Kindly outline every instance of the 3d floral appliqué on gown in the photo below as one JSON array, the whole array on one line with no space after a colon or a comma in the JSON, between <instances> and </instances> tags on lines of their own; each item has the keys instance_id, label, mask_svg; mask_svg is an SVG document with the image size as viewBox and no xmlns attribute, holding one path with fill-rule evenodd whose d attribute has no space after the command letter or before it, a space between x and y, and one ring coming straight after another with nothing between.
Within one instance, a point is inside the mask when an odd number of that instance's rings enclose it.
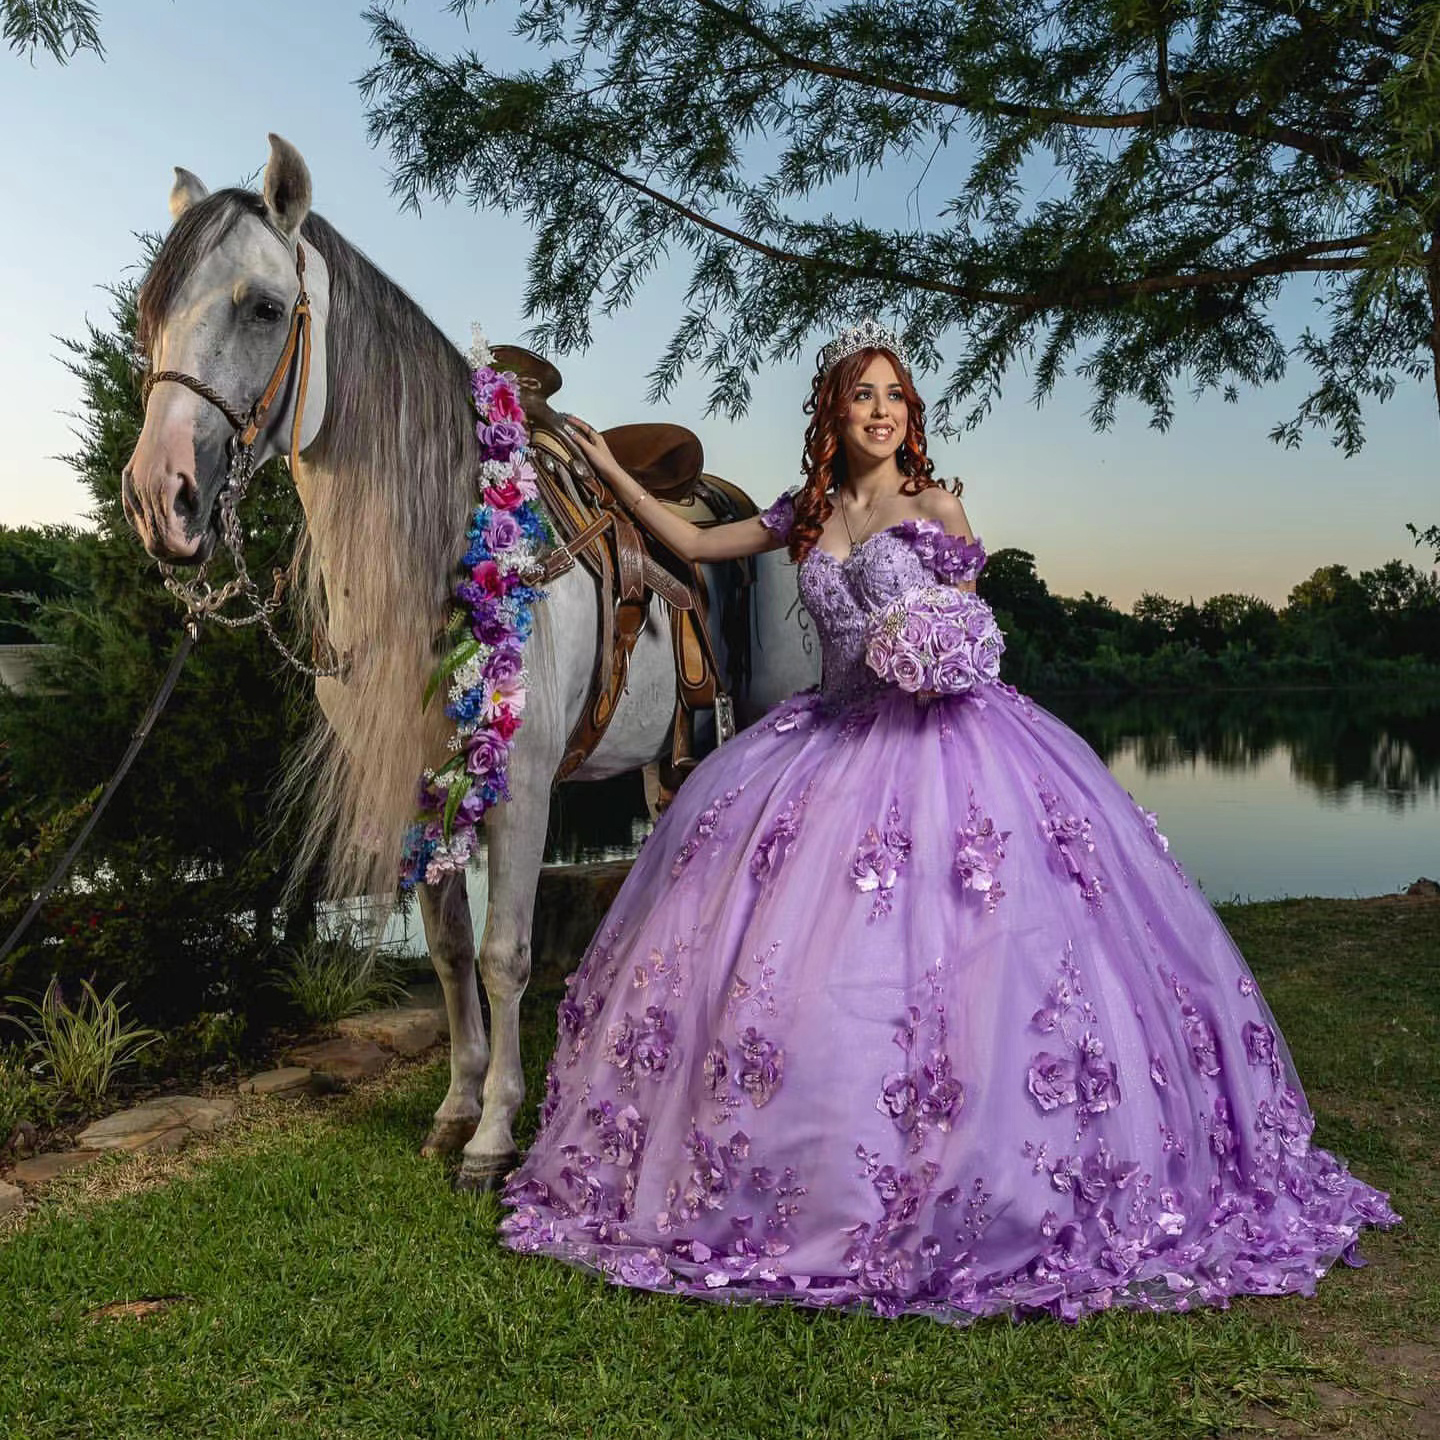
<instances>
[{"instance_id":1,"label":"3d floral appliqu\u00e9 on gown","mask_svg":"<svg viewBox=\"0 0 1440 1440\"><path fill-rule=\"evenodd\" d=\"M816 547L799 566L799 589L821 637L824 678L705 759L662 817L568 986L537 1139L506 1190L505 1244L591 1267L623 1285L734 1301L763 1299L965 1319L1041 1309L1068 1319L1114 1305L1177 1310L1242 1294L1306 1293L1337 1258L1353 1261L1360 1226L1396 1223L1386 1198L1309 1141L1314 1123L1283 1040L1242 956L1157 829L1080 737L1023 696L998 682L928 703L883 682L863 662L867 623L912 586L974 576L984 552L923 520L876 533L841 562ZM783 537L794 513L786 496L762 518Z\"/></svg>"}]
</instances>

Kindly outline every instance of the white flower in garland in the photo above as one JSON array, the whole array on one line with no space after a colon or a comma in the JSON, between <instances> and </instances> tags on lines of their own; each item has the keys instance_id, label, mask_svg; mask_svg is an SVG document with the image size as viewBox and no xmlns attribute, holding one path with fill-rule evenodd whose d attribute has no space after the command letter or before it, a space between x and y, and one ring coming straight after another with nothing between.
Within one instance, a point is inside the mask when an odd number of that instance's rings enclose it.
<instances>
[{"instance_id":1,"label":"white flower in garland","mask_svg":"<svg viewBox=\"0 0 1440 1440\"><path fill-rule=\"evenodd\" d=\"M484 331L478 323L471 323L471 345L466 355L473 371L491 366L494 358Z\"/></svg>"}]
</instances>

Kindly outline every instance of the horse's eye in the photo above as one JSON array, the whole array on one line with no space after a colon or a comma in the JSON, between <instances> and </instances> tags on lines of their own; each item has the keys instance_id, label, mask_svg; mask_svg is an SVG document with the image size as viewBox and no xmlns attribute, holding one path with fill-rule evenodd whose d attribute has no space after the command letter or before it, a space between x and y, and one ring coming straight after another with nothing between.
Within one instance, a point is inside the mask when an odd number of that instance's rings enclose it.
<instances>
[{"instance_id":1,"label":"horse's eye","mask_svg":"<svg viewBox=\"0 0 1440 1440\"><path fill-rule=\"evenodd\" d=\"M252 311L253 319L263 323L274 323L280 320L284 314L282 308L272 300L262 299L255 302Z\"/></svg>"}]
</instances>

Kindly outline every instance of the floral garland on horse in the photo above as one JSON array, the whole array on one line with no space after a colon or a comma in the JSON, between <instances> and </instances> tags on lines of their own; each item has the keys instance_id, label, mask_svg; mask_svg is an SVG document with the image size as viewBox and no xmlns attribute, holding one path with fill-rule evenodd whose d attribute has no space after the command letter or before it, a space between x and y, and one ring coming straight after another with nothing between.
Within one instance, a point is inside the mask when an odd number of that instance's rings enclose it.
<instances>
[{"instance_id":1,"label":"floral garland on horse","mask_svg":"<svg viewBox=\"0 0 1440 1440\"><path fill-rule=\"evenodd\" d=\"M436 665L421 704L427 708L441 688L448 685L445 713L456 725L451 758L420 778L419 814L404 838L399 882L405 890L464 869L479 843L479 824L487 809L509 798L508 769L511 746L525 709L527 676L522 655L533 626L533 608L546 594L531 582L539 570L539 551L555 539L539 503L535 472L527 457L528 437L515 374L494 370L486 341L477 329L472 350L472 393L477 414L476 435L482 450L481 498L472 515L445 635L458 637Z\"/></svg>"}]
</instances>

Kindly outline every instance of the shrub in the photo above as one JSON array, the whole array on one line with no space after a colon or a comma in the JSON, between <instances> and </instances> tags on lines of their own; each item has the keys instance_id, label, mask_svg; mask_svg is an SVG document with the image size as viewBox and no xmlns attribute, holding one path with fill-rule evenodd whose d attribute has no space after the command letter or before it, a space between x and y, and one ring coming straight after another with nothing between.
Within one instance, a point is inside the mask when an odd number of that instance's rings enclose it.
<instances>
[{"instance_id":1,"label":"shrub","mask_svg":"<svg viewBox=\"0 0 1440 1440\"><path fill-rule=\"evenodd\" d=\"M282 965L272 972L273 983L284 992L297 1010L312 1024L331 1025L342 1018L403 999L405 991L401 978L406 966L398 957L367 942L358 927L346 922L328 934L317 934L303 945L282 951Z\"/></svg>"},{"instance_id":2,"label":"shrub","mask_svg":"<svg viewBox=\"0 0 1440 1440\"><path fill-rule=\"evenodd\" d=\"M55 1118L54 1092L37 1077L22 1055L12 1050L0 1050L0 1153L4 1150L23 1121L38 1126L51 1125Z\"/></svg>"},{"instance_id":3,"label":"shrub","mask_svg":"<svg viewBox=\"0 0 1440 1440\"><path fill-rule=\"evenodd\" d=\"M40 1002L12 996L9 1001L33 1012L33 1021L8 1017L28 1038L27 1052L55 1091L89 1108L97 1105L107 1093L116 1070L133 1063L140 1052L160 1038L159 1032L143 1027L127 1027L122 1016L127 1007L115 1001L120 985L102 999L88 980L81 981L81 1003L74 1009L65 1001L58 977L51 980Z\"/></svg>"}]
</instances>

